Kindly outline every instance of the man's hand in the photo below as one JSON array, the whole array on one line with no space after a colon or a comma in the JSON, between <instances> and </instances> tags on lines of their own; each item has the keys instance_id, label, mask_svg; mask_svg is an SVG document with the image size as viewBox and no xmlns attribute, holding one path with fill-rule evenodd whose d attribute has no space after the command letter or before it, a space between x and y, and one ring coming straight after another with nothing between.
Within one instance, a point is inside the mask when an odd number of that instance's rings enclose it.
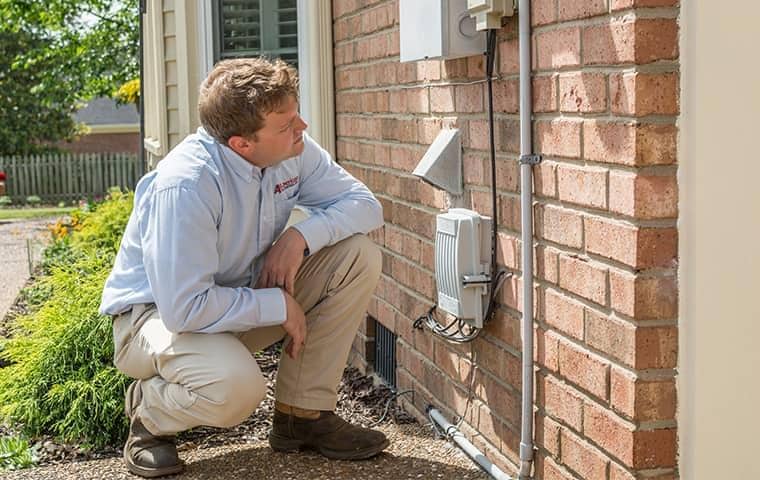
<instances>
[{"instance_id":1,"label":"man's hand","mask_svg":"<svg viewBox=\"0 0 760 480\"><path fill-rule=\"evenodd\" d=\"M301 307L295 299L288 293L284 291L283 294L286 301L287 317L285 322L282 326L290 337L289 341L286 342L285 351L290 357L294 359L298 357L305 343L306 331L305 316Z\"/></svg>"},{"instance_id":2,"label":"man's hand","mask_svg":"<svg viewBox=\"0 0 760 480\"><path fill-rule=\"evenodd\" d=\"M268 251L265 258L263 267L256 284L254 288L269 288L278 287L283 288L290 296L294 295L294 284L296 275L304 259L304 251L308 245L299 231L293 228L288 228Z\"/></svg>"}]
</instances>

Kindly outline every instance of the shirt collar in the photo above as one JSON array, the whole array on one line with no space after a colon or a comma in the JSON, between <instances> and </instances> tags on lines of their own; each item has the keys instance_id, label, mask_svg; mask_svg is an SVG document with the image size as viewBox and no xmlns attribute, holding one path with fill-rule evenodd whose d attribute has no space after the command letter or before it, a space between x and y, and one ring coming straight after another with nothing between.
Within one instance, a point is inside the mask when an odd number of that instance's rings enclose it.
<instances>
[{"instance_id":1,"label":"shirt collar","mask_svg":"<svg viewBox=\"0 0 760 480\"><path fill-rule=\"evenodd\" d=\"M208 134L201 126L197 132L215 143L219 148L219 152L222 158L221 160L230 166L235 173L248 183L251 183L254 178L261 178L262 173L260 168L254 165L249 162L228 146L219 142Z\"/></svg>"}]
</instances>

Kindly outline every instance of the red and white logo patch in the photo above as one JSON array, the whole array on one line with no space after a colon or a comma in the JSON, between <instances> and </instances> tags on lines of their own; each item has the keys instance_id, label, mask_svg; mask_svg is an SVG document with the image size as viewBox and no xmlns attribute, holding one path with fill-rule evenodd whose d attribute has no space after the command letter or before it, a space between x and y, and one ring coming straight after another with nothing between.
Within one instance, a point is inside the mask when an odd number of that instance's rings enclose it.
<instances>
[{"instance_id":1,"label":"red and white logo patch","mask_svg":"<svg viewBox=\"0 0 760 480\"><path fill-rule=\"evenodd\" d=\"M274 191L275 194L278 194L296 185L299 181L299 175L291 178L276 185Z\"/></svg>"}]
</instances>

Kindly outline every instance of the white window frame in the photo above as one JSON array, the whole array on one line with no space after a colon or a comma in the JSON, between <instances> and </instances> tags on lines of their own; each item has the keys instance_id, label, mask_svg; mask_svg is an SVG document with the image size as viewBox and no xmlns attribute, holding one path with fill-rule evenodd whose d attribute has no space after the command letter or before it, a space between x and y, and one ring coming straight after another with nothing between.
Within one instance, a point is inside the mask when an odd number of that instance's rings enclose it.
<instances>
[{"instance_id":1,"label":"white window frame","mask_svg":"<svg viewBox=\"0 0 760 480\"><path fill-rule=\"evenodd\" d=\"M331 1L297 0L298 38L298 61L300 81L300 113L309 125L308 133L335 158L334 68L333 63L332 13ZM214 37L212 0L197 0L200 62L200 79L205 78L213 67L214 57Z\"/></svg>"}]
</instances>

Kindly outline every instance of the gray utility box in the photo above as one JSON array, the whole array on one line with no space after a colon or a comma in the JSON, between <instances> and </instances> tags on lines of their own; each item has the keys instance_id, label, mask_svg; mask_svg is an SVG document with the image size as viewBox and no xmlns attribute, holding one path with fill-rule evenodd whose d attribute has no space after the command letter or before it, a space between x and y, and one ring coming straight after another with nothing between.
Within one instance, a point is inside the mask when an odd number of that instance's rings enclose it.
<instances>
[{"instance_id":1,"label":"gray utility box","mask_svg":"<svg viewBox=\"0 0 760 480\"><path fill-rule=\"evenodd\" d=\"M467 0L399 0L400 42L400 62L430 59L452 59L483 54L486 48L486 32L476 31L474 18L469 15L467 8Z\"/></svg>"}]
</instances>

